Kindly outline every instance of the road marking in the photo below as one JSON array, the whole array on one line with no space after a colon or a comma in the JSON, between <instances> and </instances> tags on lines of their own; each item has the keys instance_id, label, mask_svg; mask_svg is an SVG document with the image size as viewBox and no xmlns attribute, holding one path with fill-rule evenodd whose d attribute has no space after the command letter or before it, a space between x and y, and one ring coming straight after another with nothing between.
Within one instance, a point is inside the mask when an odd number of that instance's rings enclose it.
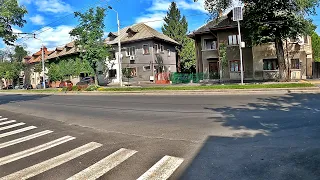
<instances>
[{"instance_id":1,"label":"road marking","mask_svg":"<svg viewBox=\"0 0 320 180\"><path fill-rule=\"evenodd\" d=\"M7 121L0 123L0 125L3 125L13 123L17 121L15 120L9 120L11 121Z\"/></svg>"},{"instance_id":2,"label":"road marking","mask_svg":"<svg viewBox=\"0 0 320 180\"><path fill-rule=\"evenodd\" d=\"M1 121L8 120L8 118L3 118L1 119L0 120Z\"/></svg>"},{"instance_id":3,"label":"road marking","mask_svg":"<svg viewBox=\"0 0 320 180\"><path fill-rule=\"evenodd\" d=\"M0 128L0 131L4 130L9 129L20 126L25 125L25 123L19 123L15 124L3 127Z\"/></svg>"},{"instance_id":4,"label":"road marking","mask_svg":"<svg viewBox=\"0 0 320 180\"><path fill-rule=\"evenodd\" d=\"M89 180L94 180L100 177L121 163L136 153L138 151L121 148L117 151L103 159L89 167L82 171L67 179L68 180L80 180L84 179Z\"/></svg>"},{"instance_id":5,"label":"road marking","mask_svg":"<svg viewBox=\"0 0 320 180\"><path fill-rule=\"evenodd\" d=\"M72 150L68 152L55 157L37 164L21 170L1 178L0 179L1 180L24 180L35 176L60 165L67 162L91 151L102 146L103 145L95 142L92 142Z\"/></svg>"},{"instance_id":6,"label":"road marking","mask_svg":"<svg viewBox=\"0 0 320 180\"><path fill-rule=\"evenodd\" d=\"M169 156L165 156L140 177L136 180L165 180L169 178L172 174L181 164L184 160L181 158L173 157Z\"/></svg>"},{"instance_id":7,"label":"road marking","mask_svg":"<svg viewBox=\"0 0 320 180\"><path fill-rule=\"evenodd\" d=\"M24 137L10 141L0 144L0 149L10 146L20 143L36 138L42 136L53 132L54 131L47 130L37 133Z\"/></svg>"},{"instance_id":8,"label":"road marking","mask_svg":"<svg viewBox=\"0 0 320 180\"><path fill-rule=\"evenodd\" d=\"M16 134L30 130L37 128L36 126L30 126L20 129L4 133L0 134L0 138L6 137L12 135Z\"/></svg>"},{"instance_id":9,"label":"road marking","mask_svg":"<svg viewBox=\"0 0 320 180\"><path fill-rule=\"evenodd\" d=\"M17 153L13 154L0 158L0 166L26 157L32 155L46 150L64 143L72 140L76 138L71 136L70 136L67 136L60 138L44 144L28 149Z\"/></svg>"}]
</instances>

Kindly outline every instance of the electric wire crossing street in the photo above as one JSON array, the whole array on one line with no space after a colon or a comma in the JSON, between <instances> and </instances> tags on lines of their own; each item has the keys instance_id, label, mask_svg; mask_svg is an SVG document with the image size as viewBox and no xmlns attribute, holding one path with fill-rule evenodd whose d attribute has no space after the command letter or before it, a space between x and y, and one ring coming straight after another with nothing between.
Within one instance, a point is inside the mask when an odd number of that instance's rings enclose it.
<instances>
[{"instance_id":1,"label":"electric wire crossing street","mask_svg":"<svg viewBox=\"0 0 320 180\"><path fill-rule=\"evenodd\" d=\"M6 175L0 178L0 180L21 180L33 177L71 161L92 151L103 147L103 144L95 142L87 142L87 143L71 150L36 164L33 164L28 167ZM106 154L106 157L77 173L69 176L68 180L93 180L99 178L131 157L137 154L139 151L123 148L121 148L110 155ZM5 151L6 148L30 141L41 137L48 136L54 132L50 130L46 130L34 133L30 133L28 131L37 129L37 126L30 126L22 127L27 124L22 122L17 122L17 120L10 120L1 116L0 117L0 139L21 133L28 133L28 135L15 139L0 143L0 154ZM64 148L60 146L68 143L76 139L76 137L70 136L64 136L62 137L21 151L1 157L0 158L0 167L11 163L15 161L23 161L26 157L35 156L40 153L45 153L47 149L58 148ZM162 158L147 171L138 178L138 180L168 179L183 162L184 159L167 155ZM11 131L14 128L19 128ZM8 132L2 132L6 130Z\"/></svg>"}]
</instances>

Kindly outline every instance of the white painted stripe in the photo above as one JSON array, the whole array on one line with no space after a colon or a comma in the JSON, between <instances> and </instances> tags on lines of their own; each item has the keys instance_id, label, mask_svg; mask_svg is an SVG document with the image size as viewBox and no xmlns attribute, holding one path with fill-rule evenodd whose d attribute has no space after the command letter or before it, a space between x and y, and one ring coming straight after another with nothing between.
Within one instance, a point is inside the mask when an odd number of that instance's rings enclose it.
<instances>
[{"instance_id":1,"label":"white painted stripe","mask_svg":"<svg viewBox=\"0 0 320 180\"><path fill-rule=\"evenodd\" d=\"M0 149L10 146L20 143L36 138L42 136L53 132L54 131L47 130L37 133L24 137L10 141L0 144Z\"/></svg>"},{"instance_id":2,"label":"white painted stripe","mask_svg":"<svg viewBox=\"0 0 320 180\"><path fill-rule=\"evenodd\" d=\"M16 172L1 178L0 179L1 180L24 180L35 176L46 171L58 166L69 161L89 152L93 150L102 146L102 144L92 142L75 149L68 152L55 157L45 161L29 167Z\"/></svg>"},{"instance_id":3,"label":"white painted stripe","mask_svg":"<svg viewBox=\"0 0 320 180\"><path fill-rule=\"evenodd\" d=\"M66 136L61 138L60 138L44 144L26 150L13 154L0 158L0 166L4 165L9 163L26 157L32 155L46 150L64 143L72 140L76 138L71 136Z\"/></svg>"},{"instance_id":4,"label":"white painted stripe","mask_svg":"<svg viewBox=\"0 0 320 180\"><path fill-rule=\"evenodd\" d=\"M100 177L121 163L136 153L137 151L122 148L117 151L103 159L91 166L73 176L67 179L68 180L84 180L82 179L89 180L94 180Z\"/></svg>"},{"instance_id":5,"label":"white painted stripe","mask_svg":"<svg viewBox=\"0 0 320 180\"><path fill-rule=\"evenodd\" d=\"M136 180L164 180L168 179L177 168L181 165L184 160L181 158L173 157L169 156L165 156L140 177Z\"/></svg>"},{"instance_id":6,"label":"white painted stripe","mask_svg":"<svg viewBox=\"0 0 320 180\"><path fill-rule=\"evenodd\" d=\"M0 123L0 125L3 125L13 123L17 121L15 120L9 120L11 121L7 121Z\"/></svg>"},{"instance_id":7,"label":"white painted stripe","mask_svg":"<svg viewBox=\"0 0 320 180\"><path fill-rule=\"evenodd\" d=\"M8 120L8 118L1 118L0 121Z\"/></svg>"},{"instance_id":8,"label":"white painted stripe","mask_svg":"<svg viewBox=\"0 0 320 180\"><path fill-rule=\"evenodd\" d=\"M19 123L15 124L3 127L0 127L0 131L4 130L9 129L20 126L25 125L25 123Z\"/></svg>"},{"instance_id":9,"label":"white painted stripe","mask_svg":"<svg viewBox=\"0 0 320 180\"><path fill-rule=\"evenodd\" d=\"M16 134L30 130L37 128L36 126L30 126L20 129L4 133L0 134L0 138L6 137L12 135Z\"/></svg>"}]
</instances>

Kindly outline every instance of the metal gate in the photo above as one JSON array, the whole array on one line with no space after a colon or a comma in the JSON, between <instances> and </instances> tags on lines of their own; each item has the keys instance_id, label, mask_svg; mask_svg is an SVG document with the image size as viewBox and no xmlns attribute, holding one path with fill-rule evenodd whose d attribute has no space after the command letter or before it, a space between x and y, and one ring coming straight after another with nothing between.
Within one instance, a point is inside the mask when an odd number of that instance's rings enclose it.
<instances>
[{"instance_id":1,"label":"metal gate","mask_svg":"<svg viewBox=\"0 0 320 180\"><path fill-rule=\"evenodd\" d=\"M313 65L313 78L316 79L320 78L320 62L314 62Z\"/></svg>"}]
</instances>

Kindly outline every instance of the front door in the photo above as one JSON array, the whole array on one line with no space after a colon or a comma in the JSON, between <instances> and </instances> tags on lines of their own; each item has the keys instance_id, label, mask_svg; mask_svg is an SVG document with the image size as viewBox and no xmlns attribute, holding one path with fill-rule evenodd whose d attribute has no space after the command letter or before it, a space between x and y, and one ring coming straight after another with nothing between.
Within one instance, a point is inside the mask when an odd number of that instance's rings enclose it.
<instances>
[{"instance_id":1,"label":"front door","mask_svg":"<svg viewBox=\"0 0 320 180\"><path fill-rule=\"evenodd\" d=\"M216 61L214 62L209 62L209 78L212 79L218 79L219 77L219 73L218 62Z\"/></svg>"}]
</instances>

